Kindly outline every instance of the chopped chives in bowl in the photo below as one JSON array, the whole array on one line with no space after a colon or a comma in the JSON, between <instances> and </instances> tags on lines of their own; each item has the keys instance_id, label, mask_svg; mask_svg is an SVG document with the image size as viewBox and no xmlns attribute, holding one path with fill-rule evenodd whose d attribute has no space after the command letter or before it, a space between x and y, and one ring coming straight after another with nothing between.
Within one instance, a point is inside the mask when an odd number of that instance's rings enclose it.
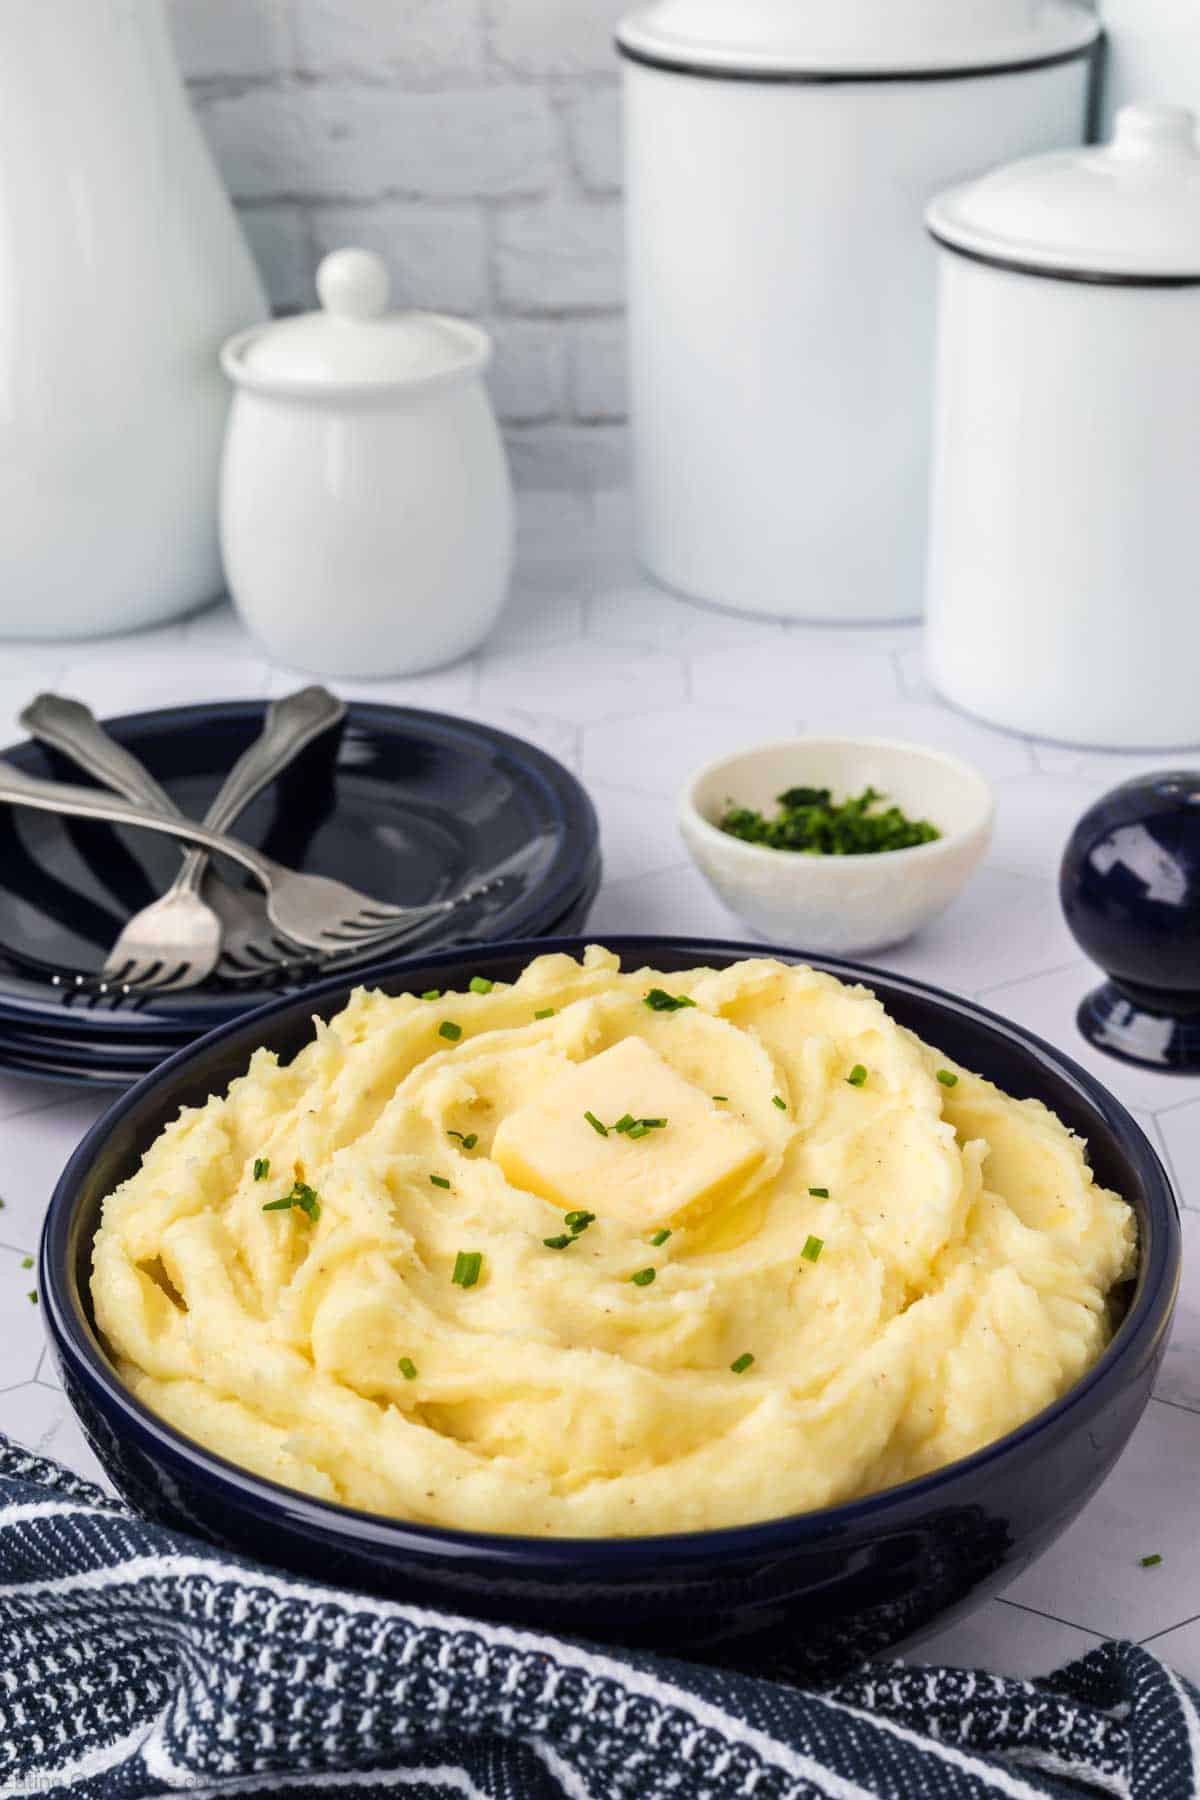
<instances>
[{"instance_id":1,"label":"chopped chives in bowl","mask_svg":"<svg viewBox=\"0 0 1200 1800\"><path fill-rule=\"evenodd\" d=\"M912 820L897 806L880 807L887 796L870 786L843 801L835 801L830 788L798 786L786 790L777 796L777 811L772 817L755 808L739 806L730 801L718 822L719 830L748 843L772 849L812 855L851 855L876 854L911 848L937 840L943 834L928 820Z\"/></svg>"}]
</instances>

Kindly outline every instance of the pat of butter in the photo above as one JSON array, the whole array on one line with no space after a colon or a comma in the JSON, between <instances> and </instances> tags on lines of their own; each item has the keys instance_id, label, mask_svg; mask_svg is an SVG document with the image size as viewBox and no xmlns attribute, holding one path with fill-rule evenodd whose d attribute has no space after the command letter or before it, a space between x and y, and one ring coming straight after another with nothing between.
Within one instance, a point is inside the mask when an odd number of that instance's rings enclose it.
<instances>
[{"instance_id":1,"label":"pat of butter","mask_svg":"<svg viewBox=\"0 0 1200 1800\"><path fill-rule=\"evenodd\" d=\"M649 1230L678 1219L682 1214L709 1207L738 1189L763 1158L763 1146L749 1129L676 1072L640 1039L631 1036L569 1071L537 1098L503 1120L494 1138L491 1155L509 1181L567 1210L584 1209ZM666 1119L666 1125L633 1139L610 1128L624 1116ZM587 1120L588 1111L610 1129L603 1136Z\"/></svg>"}]
</instances>

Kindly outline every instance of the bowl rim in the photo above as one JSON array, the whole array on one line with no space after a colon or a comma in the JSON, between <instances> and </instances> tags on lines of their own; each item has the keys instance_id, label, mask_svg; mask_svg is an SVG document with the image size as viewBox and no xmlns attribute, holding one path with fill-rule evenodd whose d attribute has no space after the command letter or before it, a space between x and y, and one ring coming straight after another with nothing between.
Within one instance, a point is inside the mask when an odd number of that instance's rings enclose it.
<instances>
[{"instance_id":1,"label":"bowl rim","mask_svg":"<svg viewBox=\"0 0 1200 1800\"><path fill-rule=\"evenodd\" d=\"M373 980L403 981L415 972L487 960L561 953L578 956L592 943L642 959L626 966L652 966L654 949L712 955L736 960L774 956L868 985L874 980L937 1005L986 1030L1067 1080L1118 1135L1135 1165L1151 1226L1149 1255L1141 1255L1129 1308L1097 1362L1056 1401L981 1449L919 1477L834 1506L717 1528L627 1536L533 1536L424 1524L320 1499L247 1470L190 1438L145 1407L120 1380L85 1312L69 1264L76 1193L96 1153L124 1118L176 1078L197 1057L282 1016L352 992L357 983L336 976L218 1027L171 1057L107 1108L77 1146L54 1188L40 1236L37 1277L44 1322L53 1352L129 1434L212 1486L231 1486L260 1510L278 1511L344 1547L532 1565L548 1576L619 1565L629 1574L722 1554L771 1554L843 1535L892 1512L904 1517L934 1501L957 1480L1020 1452L1108 1383L1121 1364L1140 1366L1156 1355L1171 1321L1181 1278L1181 1229L1178 1202L1168 1172L1149 1138L1123 1103L1069 1056L1027 1029L934 984L845 959L741 941L646 934L589 934L554 939L510 940L400 960L373 972Z\"/></svg>"},{"instance_id":2,"label":"bowl rim","mask_svg":"<svg viewBox=\"0 0 1200 1800\"><path fill-rule=\"evenodd\" d=\"M865 866L895 870L903 862L930 861L990 833L996 810L995 790L980 770L964 759L938 747L887 737L802 733L789 738L759 742L725 754L704 765L687 778L678 798L680 824L695 831L706 844L761 868L782 866L801 869L844 869L859 876ZM706 817L695 800L698 788L728 764L753 756L792 751L801 746L814 749L849 748L915 754L941 766L981 790L980 815L969 824L924 843L890 851L811 856L767 845L753 844L721 830Z\"/></svg>"}]
</instances>

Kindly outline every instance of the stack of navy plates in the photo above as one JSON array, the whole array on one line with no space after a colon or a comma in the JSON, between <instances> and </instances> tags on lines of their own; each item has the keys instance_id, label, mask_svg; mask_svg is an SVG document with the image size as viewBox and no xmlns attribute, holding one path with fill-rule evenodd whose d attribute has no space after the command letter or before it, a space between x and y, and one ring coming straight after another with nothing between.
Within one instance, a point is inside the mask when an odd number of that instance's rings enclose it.
<instances>
[{"instance_id":1,"label":"stack of navy plates","mask_svg":"<svg viewBox=\"0 0 1200 1800\"><path fill-rule=\"evenodd\" d=\"M493 728L447 715L352 702L342 728L315 744L240 817L235 833L292 868L338 878L384 901L416 905L490 883L489 891L396 950L334 962L311 960L235 982L218 976L192 991L132 996L100 992L97 981L108 951L129 917L164 891L179 868L180 847L160 834L0 806L0 1072L72 1083L125 1086L206 1031L338 970L369 982L372 970L403 955L452 945L575 933L582 928L600 880L599 834L592 804L574 776L545 752ZM200 819L232 766L262 729L263 703L235 702L156 711L105 722L108 731L136 755L187 814ZM29 774L86 783L73 763L28 741L2 753Z\"/></svg>"}]
</instances>

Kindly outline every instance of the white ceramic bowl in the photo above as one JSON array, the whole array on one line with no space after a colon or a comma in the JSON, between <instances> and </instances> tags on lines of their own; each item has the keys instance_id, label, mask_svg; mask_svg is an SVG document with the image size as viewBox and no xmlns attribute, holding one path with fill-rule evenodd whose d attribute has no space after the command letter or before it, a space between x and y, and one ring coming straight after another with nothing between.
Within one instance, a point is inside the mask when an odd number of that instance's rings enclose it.
<instances>
[{"instance_id":1,"label":"white ceramic bowl","mask_svg":"<svg viewBox=\"0 0 1200 1800\"><path fill-rule=\"evenodd\" d=\"M705 766L686 785L680 803L680 828L691 855L722 901L756 934L832 955L874 951L904 940L942 912L960 892L989 843L994 809L992 791L977 770L945 752L890 740L806 737L748 749ZM929 843L902 850L846 856L809 855L750 844L721 831L717 823L730 802L770 812L780 792L794 785L824 786L842 799L872 785L913 819L929 819L944 835Z\"/></svg>"}]
</instances>

